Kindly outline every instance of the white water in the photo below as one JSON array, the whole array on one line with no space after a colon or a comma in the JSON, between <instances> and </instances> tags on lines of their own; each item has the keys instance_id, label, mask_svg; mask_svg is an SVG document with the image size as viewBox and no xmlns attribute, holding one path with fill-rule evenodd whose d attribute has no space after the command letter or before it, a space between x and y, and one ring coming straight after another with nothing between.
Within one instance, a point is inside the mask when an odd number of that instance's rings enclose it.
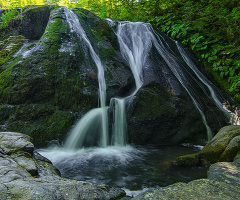
<instances>
[{"instance_id":1,"label":"white water","mask_svg":"<svg viewBox=\"0 0 240 200\"><path fill-rule=\"evenodd\" d=\"M115 98L113 99L112 99L110 104L114 105L115 106L114 113L113 132L112 141L112 145L115 146L125 146L126 144L127 123L126 119L125 104L125 99L121 99Z\"/></svg>"},{"instance_id":2,"label":"white water","mask_svg":"<svg viewBox=\"0 0 240 200\"><path fill-rule=\"evenodd\" d=\"M148 26L150 25L140 22L119 22L119 24L117 30L117 35L120 46L121 53L128 63L129 64L136 82L136 90L129 96L135 95L135 94L143 84L142 70L144 66L148 56L150 49L152 45L151 38L151 32L148 31Z\"/></svg>"},{"instance_id":3,"label":"white water","mask_svg":"<svg viewBox=\"0 0 240 200\"><path fill-rule=\"evenodd\" d=\"M152 44L150 38L150 33L146 30L148 30L147 24L140 22L119 22L117 29L117 33L116 33L120 46L120 50L123 57L126 60L130 67L134 77L136 86L135 90L128 96L124 98L115 98L111 101L116 104L115 105L114 117L113 132L113 140L112 144L115 145L122 146L126 145L126 135L127 125L125 109L126 105L125 104L130 102L134 96L136 94L143 84L143 79L142 75L143 67L146 61Z\"/></svg>"},{"instance_id":4,"label":"white water","mask_svg":"<svg viewBox=\"0 0 240 200\"><path fill-rule=\"evenodd\" d=\"M87 46L90 52L91 56L97 67L98 71L99 93L100 102L101 108L101 112L98 110L89 111L92 112L87 116L95 116L101 113L102 118L101 120L102 124L101 128L102 130L100 142L100 146L105 148L108 144L108 124L107 117L106 96L106 86L104 74L104 68L99 57L98 56L95 52L86 34L79 21L77 16L72 10L65 8L64 9L67 21L72 32L76 33L79 38L79 40L84 42ZM66 147L71 148L76 148L75 141L77 138L81 139L85 137L79 137L79 133L85 135L88 130L89 126L84 127L83 128L84 124L81 120L79 122L82 126L78 125L76 126L80 129L74 128L71 132L69 136L73 138L69 138L66 142ZM88 118L88 120L93 120L90 124L94 124L95 117L93 118ZM83 146L78 146L81 147Z\"/></svg>"},{"instance_id":5,"label":"white water","mask_svg":"<svg viewBox=\"0 0 240 200\"><path fill-rule=\"evenodd\" d=\"M81 119L72 130L71 133L72 134L71 137L68 137L65 144L65 148L70 149L76 149L80 147L84 147L84 143L83 145L84 140L88 134L92 134L91 138L92 137L94 136L93 133L97 134L98 131L101 130L103 110L104 109L98 108L91 110L82 117ZM99 144L98 146L103 146L104 148L103 144ZM97 140L101 141L100 139Z\"/></svg>"}]
</instances>

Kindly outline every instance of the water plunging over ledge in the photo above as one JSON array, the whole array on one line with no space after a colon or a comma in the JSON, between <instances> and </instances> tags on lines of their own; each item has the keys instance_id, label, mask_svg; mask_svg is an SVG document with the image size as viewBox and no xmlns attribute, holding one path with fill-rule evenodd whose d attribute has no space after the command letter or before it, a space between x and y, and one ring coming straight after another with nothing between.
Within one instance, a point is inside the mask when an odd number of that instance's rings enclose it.
<instances>
[{"instance_id":1,"label":"water plunging over ledge","mask_svg":"<svg viewBox=\"0 0 240 200\"><path fill-rule=\"evenodd\" d=\"M63 147L59 145L60 146L38 151L44 156L50 159L60 170L64 177L80 180L85 180L97 183L105 183L114 186L122 187L128 190L140 190L147 188L158 186L165 186L180 181L187 182L194 179L201 178L206 176L206 169L190 168L188 170L171 166L170 162L180 155L192 153L199 149L192 147L175 146L167 147L134 147L127 144L127 119L126 106L133 102L135 96L144 84L144 78L143 69L145 66L152 48L155 48L158 55L162 58L178 81L186 91L199 113L206 128L208 141L212 138L212 133L202 107L196 95L196 89L192 86L192 82L203 85L207 88L203 92L210 96L216 106L224 112L223 107L210 83L204 75L198 70L185 51L178 42L173 41L177 51L173 51L165 39L154 31L150 24L139 22L119 22L115 33L119 43L121 55L129 66L135 81L135 88L131 93L124 97L114 97L110 100L110 104L106 106L107 87L105 82L104 71L105 67L98 56L80 23L76 14L70 10L65 8L64 10L69 27L78 37L88 49L91 57L98 71L98 82L100 107L92 109L83 116L72 129ZM113 120L108 120L108 108L113 109ZM108 131L108 126L112 126L112 132ZM110 121L114 122L109 125Z\"/></svg>"},{"instance_id":2,"label":"water plunging over ledge","mask_svg":"<svg viewBox=\"0 0 240 200\"><path fill-rule=\"evenodd\" d=\"M109 133L108 128L108 108L106 105L106 85L104 75L104 68L99 57L95 52L89 40L78 19L77 15L70 10L66 9L65 10L67 21L72 31L76 33L80 39L85 43L89 50L92 58L98 70L100 108L93 109L83 116L72 130L65 144L66 149L75 149L93 145L96 146L105 147L109 145L118 145L122 146L126 145L127 130L126 112L125 114L126 105L130 104L132 100L144 83L143 72L143 67L145 66L149 56L150 50L153 45L159 54L167 64L169 68L188 94L199 113L206 128L208 142L212 139L213 135L206 118L202 107L195 92L198 92L193 87L191 82L196 79L192 74L196 75L199 80L197 80L197 84L202 84L209 90L209 94L204 90L203 92L211 96L213 101L219 109L227 115L229 114L224 109L209 81L207 79L196 67L180 44L174 41L175 47L178 51L177 53L172 50L164 38L156 33L153 29L150 24L139 22L119 22L115 33L119 42L121 54L128 64L135 80L135 89L128 96L120 98L116 97L112 98L109 106L114 109L112 129L112 133ZM109 19L108 19L109 25L115 24ZM90 141L91 136L94 141ZM95 126L95 128L90 127Z\"/></svg>"}]
</instances>

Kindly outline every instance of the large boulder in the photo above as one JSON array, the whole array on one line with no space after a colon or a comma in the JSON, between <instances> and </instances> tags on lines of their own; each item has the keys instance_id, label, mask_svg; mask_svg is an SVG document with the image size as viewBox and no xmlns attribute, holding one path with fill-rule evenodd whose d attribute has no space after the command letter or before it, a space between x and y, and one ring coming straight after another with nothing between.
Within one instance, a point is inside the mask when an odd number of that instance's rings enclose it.
<instances>
[{"instance_id":1,"label":"large boulder","mask_svg":"<svg viewBox=\"0 0 240 200\"><path fill-rule=\"evenodd\" d=\"M65 7L43 6L24 7L22 14L23 20L17 19L14 28L1 30L5 34L1 35L0 52L6 52L4 59L0 60L0 131L14 131L23 132L31 136L36 146L45 146L46 142L55 139L63 141L67 133L78 119L91 109L99 106L99 96L98 69L92 58L88 45L73 30L67 22L66 11ZM153 44L143 71L143 85L130 103L126 106L128 129L128 142L138 144L174 144L182 142L203 142L207 140L206 128L200 113L195 107L193 97L198 101L207 121L211 126L213 133L226 124L226 118L213 102L206 94L208 90L206 85L199 85L193 82L198 78L192 70L188 71L188 67L177 49L175 42L161 34L166 47L172 47L173 56L177 64L183 67L180 71L183 80L188 80L187 84L191 86L191 90L186 91L185 87L175 74L174 70L170 70L169 65L165 58L161 57ZM89 39L94 50L99 57L104 70L106 85L106 105L110 106L111 97L127 97L135 88L135 82L130 68L120 52L120 47L117 39L115 27L110 27L108 23L89 11L82 9L73 9ZM197 61L192 61L203 70ZM109 122L114 121L109 118Z\"/></svg>"},{"instance_id":2,"label":"large boulder","mask_svg":"<svg viewBox=\"0 0 240 200\"><path fill-rule=\"evenodd\" d=\"M58 171L51 163L51 162L36 152L34 152L34 147L30 140L29 136L20 133L8 132L0 132L0 186L1 190L0 195L1 199L20 199L24 200L37 199L79 199L120 199L127 196L123 190L104 185L98 185L86 182L66 179L60 177Z\"/></svg>"}]
</instances>

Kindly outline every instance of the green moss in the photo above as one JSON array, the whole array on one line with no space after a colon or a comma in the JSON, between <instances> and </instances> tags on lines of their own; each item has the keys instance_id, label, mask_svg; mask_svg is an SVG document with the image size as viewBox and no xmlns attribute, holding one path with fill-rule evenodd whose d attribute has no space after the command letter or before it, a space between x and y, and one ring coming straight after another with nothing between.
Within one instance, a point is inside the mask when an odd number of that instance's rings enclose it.
<instances>
[{"instance_id":1,"label":"green moss","mask_svg":"<svg viewBox=\"0 0 240 200\"><path fill-rule=\"evenodd\" d=\"M12 66L8 66L8 68L3 71L0 75L0 104L4 103L8 103L10 101L11 95L8 94L10 94L12 89L11 89L13 86L12 77L11 79L13 67Z\"/></svg>"},{"instance_id":2,"label":"green moss","mask_svg":"<svg viewBox=\"0 0 240 200\"><path fill-rule=\"evenodd\" d=\"M7 39L2 41L0 44L0 66L9 61L11 57L10 56L16 52L22 45L28 41L24 36L19 35L17 36L11 36ZM2 71L0 68L0 72Z\"/></svg>"},{"instance_id":3,"label":"green moss","mask_svg":"<svg viewBox=\"0 0 240 200\"><path fill-rule=\"evenodd\" d=\"M5 131L21 132L32 137L32 141L37 147L41 146L45 146L48 141L55 140L63 141L67 133L76 119L75 115L71 112L66 111L62 111L55 107L50 105L44 104L27 104L23 105L18 105L14 106L6 105L1 105L0 108L0 116L0 120L1 124L5 123L6 129ZM0 130L1 131L2 126Z\"/></svg>"},{"instance_id":4,"label":"green moss","mask_svg":"<svg viewBox=\"0 0 240 200\"><path fill-rule=\"evenodd\" d=\"M192 154L181 156L176 159L175 164L181 166L197 166L201 164L201 160L199 155L197 152L196 154Z\"/></svg>"},{"instance_id":5,"label":"green moss","mask_svg":"<svg viewBox=\"0 0 240 200\"><path fill-rule=\"evenodd\" d=\"M226 148L222 154L220 158L220 161L226 161L230 162L233 161L234 158L239 154L240 150L240 136L237 136L233 138Z\"/></svg>"},{"instance_id":6,"label":"green moss","mask_svg":"<svg viewBox=\"0 0 240 200\"><path fill-rule=\"evenodd\" d=\"M199 156L204 160L207 162L211 163L215 163L219 161L221 155L224 151L225 148L220 144L219 145L215 145L214 148L213 148L207 144L202 151L199 152Z\"/></svg>"}]
</instances>

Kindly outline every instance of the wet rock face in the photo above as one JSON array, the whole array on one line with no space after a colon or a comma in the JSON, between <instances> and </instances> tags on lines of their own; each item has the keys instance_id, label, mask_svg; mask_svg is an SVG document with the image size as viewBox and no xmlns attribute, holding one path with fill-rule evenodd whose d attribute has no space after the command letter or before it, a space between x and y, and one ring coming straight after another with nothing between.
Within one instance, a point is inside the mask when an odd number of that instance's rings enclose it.
<instances>
[{"instance_id":1,"label":"wet rock face","mask_svg":"<svg viewBox=\"0 0 240 200\"><path fill-rule=\"evenodd\" d=\"M18 47L12 51L8 61L0 67L0 131L20 131L32 136L35 145L40 146L46 145L46 142L55 139L63 141L67 133L75 121L91 109L99 106L98 77L98 71L89 51L88 47L68 25L64 8L60 7L37 6L32 8L24 9L22 24L17 23L12 34L21 34L25 36ZM143 71L144 84L137 94L132 102L127 105L128 131L128 142L139 144L175 144L181 142L201 142L206 140L206 130L199 113L195 108L192 100L168 67L164 59L159 57L153 47ZM110 105L110 99L114 97L126 97L135 87L135 82L131 71L126 60L121 56L118 40L113 30L106 22L90 12L83 9L74 9L75 12L95 51L99 56L104 69L107 90L106 105ZM210 106L203 106L207 119L212 126L214 133L226 122L214 105L208 102L203 93L198 93L198 98ZM1 50L5 51L6 45L0 45ZM219 119L215 120L217 115Z\"/></svg>"},{"instance_id":2,"label":"wet rock face","mask_svg":"<svg viewBox=\"0 0 240 200\"><path fill-rule=\"evenodd\" d=\"M22 199L26 200L35 199L104 199L120 199L126 196L125 192L123 190L104 185L97 185L87 182L64 179L60 177L58 171L51 163L51 162L36 152L34 152L34 146L30 141L30 137L23 134L12 132L0 132L0 186L1 190L0 197L2 199Z\"/></svg>"}]
</instances>

